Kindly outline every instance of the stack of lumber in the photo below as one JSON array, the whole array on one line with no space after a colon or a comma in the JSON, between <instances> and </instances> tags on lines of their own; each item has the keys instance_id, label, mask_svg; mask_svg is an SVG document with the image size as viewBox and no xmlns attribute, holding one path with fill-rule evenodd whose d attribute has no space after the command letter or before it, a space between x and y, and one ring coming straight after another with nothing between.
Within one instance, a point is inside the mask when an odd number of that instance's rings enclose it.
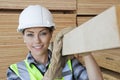
<instances>
[{"instance_id":1,"label":"stack of lumber","mask_svg":"<svg viewBox=\"0 0 120 80\"><path fill-rule=\"evenodd\" d=\"M120 80L120 49L118 48L119 49L114 49L99 51L97 51L92 54L94 54L94 58L95 58L100 67L105 68L101 71L103 72L103 77L104 75L105 80ZM105 70L106 69L108 70Z\"/></svg>"},{"instance_id":2,"label":"stack of lumber","mask_svg":"<svg viewBox=\"0 0 120 80\"><path fill-rule=\"evenodd\" d=\"M46 7L51 10L76 10L76 1L74 0L57 0L59 1L53 0L33 0L35 1L31 0L0 0L0 8L3 9L23 9L27 6L33 4L34 5L35 4L39 4Z\"/></svg>"},{"instance_id":3,"label":"stack of lumber","mask_svg":"<svg viewBox=\"0 0 120 80\"><path fill-rule=\"evenodd\" d=\"M81 25L94 17L95 16L90 16L86 15L88 16L78 16L77 19L77 24L78 26Z\"/></svg>"},{"instance_id":4,"label":"stack of lumber","mask_svg":"<svg viewBox=\"0 0 120 80\"><path fill-rule=\"evenodd\" d=\"M104 78L104 80L120 80L120 50L118 47L117 49L113 49L100 51L93 52L94 57L99 65L102 69L102 73ZM80 25L89 20L93 17L95 16L79 16L78 18L77 16L77 21L78 23L76 24Z\"/></svg>"},{"instance_id":5,"label":"stack of lumber","mask_svg":"<svg viewBox=\"0 0 120 80\"><path fill-rule=\"evenodd\" d=\"M120 80L120 74L109 70L107 69L102 68L101 70L103 74L104 80Z\"/></svg>"},{"instance_id":6,"label":"stack of lumber","mask_svg":"<svg viewBox=\"0 0 120 80\"><path fill-rule=\"evenodd\" d=\"M56 29L53 34L53 41L55 36L61 29L68 27L75 27L76 25L76 15L74 14L53 14L55 25L56 23L55 27L56 25Z\"/></svg>"},{"instance_id":7,"label":"stack of lumber","mask_svg":"<svg viewBox=\"0 0 120 80\"><path fill-rule=\"evenodd\" d=\"M120 49L109 49L111 50L106 50L98 51L94 52L94 55L96 60L100 66L105 68L108 69L109 69L116 72L120 73Z\"/></svg>"},{"instance_id":8,"label":"stack of lumber","mask_svg":"<svg viewBox=\"0 0 120 80\"><path fill-rule=\"evenodd\" d=\"M87 14L91 15L95 15L100 13L105 10L109 7L110 7L115 4L120 4L120 1L118 0L77 0L77 5L78 7L77 14L84 15L89 15Z\"/></svg>"},{"instance_id":9,"label":"stack of lumber","mask_svg":"<svg viewBox=\"0 0 120 80\"><path fill-rule=\"evenodd\" d=\"M24 59L25 59L26 56L28 52L28 50L25 45L23 41L22 34L18 33L17 32L16 30L18 26L18 20L20 12L26 7L26 6L35 4L44 6L46 7L53 13L54 21L56 25L56 29L53 35L53 40L58 31L59 32L62 29L66 27L71 27L71 26L75 27L76 25L76 14L73 12L76 11L76 1L74 0L62 0L58 1L54 0L21 0L0 0L0 63L1 63L0 67L0 71L2 74L0 76L0 80L6 80L6 71L9 65L15 63Z\"/></svg>"},{"instance_id":10,"label":"stack of lumber","mask_svg":"<svg viewBox=\"0 0 120 80\"><path fill-rule=\"evenodd\" d=\"M94 52L94 56L96 60L99 65L99 66L103 68L102 71L104 78L104 80L120 80L120 50L119 48L117 49L113 49L100 51ZM115 4L120 4L120 0L77 0L77 24L78 26L89 20L98 15L102 12L106 10L110 7L114 5Z\"/></svg>"}]
</instances>

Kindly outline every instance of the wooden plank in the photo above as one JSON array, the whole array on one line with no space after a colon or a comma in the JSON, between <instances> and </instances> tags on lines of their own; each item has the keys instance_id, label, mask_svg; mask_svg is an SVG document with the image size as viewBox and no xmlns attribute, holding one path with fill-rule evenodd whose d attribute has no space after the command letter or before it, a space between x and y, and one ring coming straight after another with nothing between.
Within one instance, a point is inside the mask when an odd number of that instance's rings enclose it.
<instances>
[{"instance_id":1,"label":"wooden plank","mask_svg":"<svg viewBox=\"0 0 120 80\"><path fill-rule=\"evenodd\" d=\"M61 14L57 15L59 14L54 14L54 19L56 20L54 20L56 24L56 29L53 34L53 41L54 39L54 38L59 31L64 28L69 27L75 27L76 25L76 14Z\"/></svg>"},{"instance_id":2,"label":"wooden plank","mask_svg":"<svg viewBox=\"0 0 120 80\"><path fill-rule=\"evenodd\" d=\"M120 73L117 73L109 70L103 69L102 68L102 72L104 80L120 80Z\"/></svg>"},{"instance_id":3,"label":"wooden plank","mask_svg":"<svg viewBox=\"0 0 120 80\"><path fill-rule=\"evenodd\" d=\"M14 29L10 32L10 30L8 29L1 29L2 32L1 33L0 31L0 36L21 36L21 34L16 32L16 28ZM7 32L3 32L4 30ZM12 33L12 31L13 31L13 32ZM2 30L3 30L3 31L2 31Z\"/></svg>"},{"instance_id":4,"label":"wooden plank","mask_svg":"<svg viewBox=\"0 0 120 80\"><path fill-rule=\"evenodd\" d=\"M0 9L22 9L26 7L28 7L26 6L33 4L31 5L36 5L36 4L44 6L51 10L76 10L76 0L0 0Z\"/></svg>"},{"instance_id":5,"label":"wooden plank","mask_svg":"<svg viewBox=\"0 0 120 80\"><path fill-rule=\"evenodd\" d=\"M100 66L107 69L120 73L120 48L118 49L116 49L106 50L94 52L93 55L95 59L99 65Z\"/></svg>"},{"instance_id":6,"label":"wooden plank","mask_svg":"<svg viewBox=\"0 0 120 80\"><path fill-rule=\"evenodd\" d=\"M86 22L95 16L77 16L77 25L80 25Z\"/></svg>"},{"instance_id":7,"label":"wooden plank","mask_svg":"<svg viewBox=\"0 0 120 80\"><path fill-rule=\"evenodd\" d=\"M106 4L108 5L102 4L79 4L79 6L77 12L78 15L96 15L102 12L113 5L110 4Z\"/></svg>"},{"instance_id":8,"label":"wooden plank","mask_svg":"<svg viewBox=\"0 0 120 80\"><path fill-rule=\"evenodd\" d=\"M10 36L14 36L21 35L16 32L16 31L18 24L18 16L19 18L18 13L7 13L9 14L5 13L0 13L0 36L7 36L5 37ZM1 38L0 40L1 42Z\"/></svg>"},{"instance_id":9,"label":"wooden plank","mask_svg":"<svg viewBox=\"0 0 120 80\"><path fill-rule=\"evenodd\" d=\"M5 57L3 56L4 55L8 56L7 55L9 56L9 55L13 53L13 54L18 53L23 53L27 51L28 51L28 50L25 45L26 44L15 44L11 45L0 45L0 54L3 54L2 56L0 56L1 57ZM6 53L7 54L5 54L5 53Z\"/></svg>"},{"instance_id":10,"label":"wooden plank","mask_svg":"<svg viewBox=\"0 0 120 80\"><path fill-rule=\"evenodd\" d=\"M118 3L119 0L78 0L78 2L82 4L82 3L86 4L84 3L95 4L114 4Z\"/></svg>"},{"instance_id":11,"label":"wooden plank","mask_svg":"<svg viewBox=\"0 0 120 80\"><path fill-rule=\"evenodd\" d=\"M24 43L23 38L22 36L0 36L0 45L6 45L19 44L23 44Z\"/></svg>"},{"instance_id":12,"label":"wooden plank","mask_svg":"<svg viewBox=\"0 0 120 80\"><path fill-rule=\"evenodd\" d=\"M24 59L25 59L25 55L26 56L28 51L25 46L26 45L16 45L2 46L0 44L0 63L1 63L0 67L0 71L2 74L0 76L0 80L5 80L6 78L6 73L7 69L10 65L11 64L15 63Z\"/></svg>"},{"instance_id":13,"label":"wooden plank","mask_svg":"<svg viewBox=\"0 0 120 80\"><path fill-rule=\"evenodd\" d=\"M96 0L77 0L77 14L80 15L96 15L102 12L108 8L116 4L119 4L120 3L119 0L98 0L100 1Z\"/></svg>"},{"instance_id":14,"label":"wooden plank","mask_svg":"<svg viewBox=\"0 0 120 80\"><path fill-rule=\"evenodd\" d=\"M79 53L89 52L99 50L108 49L113 48L120 47L120 36L119 31L120 29L117 23L117 17L116 13L117 15L116 7L114 6L110 8L99 15L95 17L83 24L78 27L65 35L63 39L63 55L67 55Z\"/></svg>"}]
</instances>

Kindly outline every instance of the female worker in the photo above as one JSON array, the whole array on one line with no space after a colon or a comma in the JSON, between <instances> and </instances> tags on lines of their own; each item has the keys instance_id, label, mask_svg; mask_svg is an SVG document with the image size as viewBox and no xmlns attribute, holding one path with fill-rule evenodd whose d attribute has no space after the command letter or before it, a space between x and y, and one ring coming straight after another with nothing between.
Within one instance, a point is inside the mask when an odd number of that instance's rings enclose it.
<instances>
[{"instance_id":1,"label":"female worker","mask_svg":"<svg viewBox=\"0 0 120 80\"><path fill-rule=\"evenodd\" d=\"M50 77L44 76L44 75L49 68L50 66L52 56L52 52L48 49L49 44L52 37L53 30L55 29L55 24L54 24L52 16L49 10L41 6L37 5L32 5L30 6L29 6L23 10L19 17L19 25L17 30L21 33L23 34L23 36L24 42L29 50L28 54L25 60L22 61L15 64L13 64L8 68L7 75L7 80L45 80L50 80ZM102 78L100 70L96 63L91 54L87 54L89 55L83 56L84 60L86 67L86 68L80 64L78 60L74 58L66 62L66 63L62 71L62 76L60 80L98 80L102 80ZM51 72L50 74L52 74ZM59 44L58 45L59 47Z\"/></svg>"}]
</instances>

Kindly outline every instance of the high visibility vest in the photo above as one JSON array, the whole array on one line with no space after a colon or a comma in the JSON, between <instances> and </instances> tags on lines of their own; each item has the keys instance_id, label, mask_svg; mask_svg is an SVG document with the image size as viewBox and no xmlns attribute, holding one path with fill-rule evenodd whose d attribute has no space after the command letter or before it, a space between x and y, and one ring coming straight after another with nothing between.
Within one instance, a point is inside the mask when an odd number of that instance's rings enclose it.
<instances>
[{"instance_id":1,"label":"high visibility vest","mask_svg":"<svg viewBox=\"0 0 120 80\"><path fill-rule=\"evenodd\" d=\"M10 67L16 74L18 76L23 80L42 80L43 79L43 75L42 74L37 68L34 64L29 65L28 61L26 60L23 61L16 64L12 64ZM72 80L72 69L71 60L68 60L67 63L64 68L62 72L63 77L60 79L54 79L57 80Z\"/></svg>"}]
</instances>

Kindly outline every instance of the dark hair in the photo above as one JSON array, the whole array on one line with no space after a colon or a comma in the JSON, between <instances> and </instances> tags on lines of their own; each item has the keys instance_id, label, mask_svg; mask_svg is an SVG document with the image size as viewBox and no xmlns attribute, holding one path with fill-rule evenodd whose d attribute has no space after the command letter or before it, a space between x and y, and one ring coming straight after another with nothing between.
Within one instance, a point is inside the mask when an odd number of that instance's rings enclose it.
<instances>
[{"instance_id":1,"label":"dark hair","mask_svg":"<svg viewBox=\"0 0 120 80\"><path fill-rule=\"evenodd\" d=\"M53 32L55 30L54 26L50 26L52 27L45 27L48 28L50 32ZM23 29L22 33L24 36L25 29Z\"/></svg>"},{"instance_id":2,"label":"dark hair","mask_svg":"<svg viewBox=\"0 0 120 80\"><path fill-rule=\"evenodd\" d=\"M24 36L25 29L23 29L22 33Z\"/></svg>"},{"instance_id":3,"label":"dark hair","mask_svg":"<svg viewBox=\"0 0 120 80\"><path fill-rule=\"evenodd\" d=\"M50 26L52 27L47 27L51 33L52 32L55 30L54 26Z\"/></svg>"}]
</instances>

